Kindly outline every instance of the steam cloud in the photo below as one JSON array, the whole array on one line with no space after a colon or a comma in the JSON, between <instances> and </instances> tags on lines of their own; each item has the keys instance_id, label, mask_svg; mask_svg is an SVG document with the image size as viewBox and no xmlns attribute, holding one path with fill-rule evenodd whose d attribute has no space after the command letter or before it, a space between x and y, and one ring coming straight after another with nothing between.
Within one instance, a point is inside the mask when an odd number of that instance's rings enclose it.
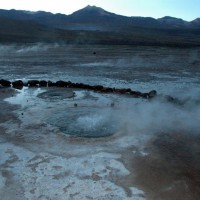
<instances>
[{"instance_id":1,"label":"steam cloud","mask_svg":"<svg viewBox=\"0 0 200 200\"><path fill-rule=\"evenodd\" d=\"M129 103L128 105L124 105L124 109L120 107L119 114L122 118L120 119L122 127L124 126L127 131L132 134L142 134L140 133L151 134L165 132L194 133L198 133L200 126L199 120L200 118L200 104L194 97L186 100L184 105L177 105L172 103L166 102L160 99L157 99L150 102L142 102L137 104Z\"/></svg>"}]
</instances>

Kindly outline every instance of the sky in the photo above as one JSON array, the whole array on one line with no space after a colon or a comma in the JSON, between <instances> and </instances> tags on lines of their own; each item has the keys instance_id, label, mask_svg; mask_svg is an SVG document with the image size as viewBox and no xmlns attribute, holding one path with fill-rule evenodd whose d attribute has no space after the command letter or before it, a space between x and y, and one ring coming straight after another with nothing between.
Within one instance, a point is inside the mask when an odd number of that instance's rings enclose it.
<instances>
[{"instance_id":1,"label":"sky","mask_svg":"<svg viewBox=\"0 0 200 200\"><path fill-rule=\"evenodd\" d=\"M77 10L78 10L88 5L94 5L102 8L108 11L127 16L138 16L151 17L158 18L166 16L171 16L184 19L185 20L190 21L199 17L200 17L200 0L0 0L0 9L10 9L25 10L36 11L40 10L47 11L54 13L70 14Z\"/></svg>"}]
</instances>

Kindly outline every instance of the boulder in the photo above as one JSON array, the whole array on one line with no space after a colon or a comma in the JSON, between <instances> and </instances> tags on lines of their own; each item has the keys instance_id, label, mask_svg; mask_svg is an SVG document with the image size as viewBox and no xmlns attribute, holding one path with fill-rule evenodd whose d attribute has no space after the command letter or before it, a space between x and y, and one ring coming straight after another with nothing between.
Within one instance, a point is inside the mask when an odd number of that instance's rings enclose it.
<instances>
[{"instance_id":1,"label":"boulder","mask_svg":"<svg viewBox=\"0 0 200 200\"><path fill-rule=\"evenodd\" d=\"M28 86L31 87L38 87L39 85L39 81L37 80L29 80L28 82Z\"/></svg>"},{"instance_id":2,"label":"boulder","mask_svg":"<svg viewBox=\"0 0 200 200\"><path fill-rule=\"evenodd\" d=\"M94 89L92 90L97 91L101 91L104 87L101 85L95 85L91 87Z\"/></svg>"},{"instance_id":3,"label":"boulder","mask_svg":"<svg viewBox=\"0 0 200 200\"><path fill-rule=\"evenodd\" d=\"M85 85L85 88L83 89L93 90L93 86L89 85Z\"/></svg>"},{"instance_id":4,"label":"boulder","mask_svg":"<svg viewBox=\"0 0 200 200\"><path fill-rule=\"evenodd\" d=\"M143 98L148 99L149 97L149 93L141 93L140 97L141 96Z\"/></svg>"},{"instance_id":5,"label":"boulder","mask_svg":"<svg viewBox=\"0 0 200 200\"><path fill-rule=\"evenodd\" d=\"M133 91L129 88L124 90L126 90L126 93L130 94L131 91Z\"/></svg>"},{"instance_id":6,"label":"boulder","mask_svg":"<svg viewBox=\"0 0 200 200\"><path fill-rule=\"evenodd\" d=\"M115 105L115 103L113 102L109 105L112 107L116 106Z\"/></svg>"},{"instance_id":7,"label":"boulder","mask_svg":"<svg viewBox=\"0 0 200 200\"><path fill-rule=\"evenodd\" d=\"M11 83L12 82L2 79L0 80L0 84L4 87L11 87Z\"/></svg>"},{"instance_id":8,"label":"boulder","mask_svg":"<svg viewBox=\"0 0 200 200\"><path fill-rule=\"evenodd\" d=\"M131 90L127 89L119 89L118 88L117 93L122 94L130 93Z\"/></svg>"},{"instance_id":9,"label":"boulder","mask_svg":"<svg viewBox=\"0 0 200 200\"><path fill-rule=\"evenodd\" d=\"M148 93L143 93L142 92L141 97L148 99L150 99L156 96L157 94L158 93L154 90L153 90Z\"/></svg>"},{"instance_id":10,"label":"boulder","mask_svg":"<svg viewBox=\"0 0 200 200\"><path fill-rule=\"evenodd\" d=\"M12 83L13 88L22 89L24 85L23 81L22 80L18 80L13 82Z\"/></svg>"},{"instance_id":11,"label":"boulder","mask_svg":"<svg viewBox=\"0 0 200 200\"><path fill-rule=\"evenodd\" d=\"M76 88L85 89L86 89L86 85L82 83L76 83Z\"/></svg>"},{"instance_id":12,"label":"boulder","mask_svg":"<svg viewBox=\"0 0 200 200\"><path fill-rule=\"evenodd\" d=\"M57 81L56 84L57 87L68 87L68 83L64 81L60 80L61 81Z\"/></svg>"},{"instance_id":13,"label":"boulder","mask_svg":"<svg viewBox=\"0 0 200 200\"><path fill-rule=\"evenodd\" d=\"M71 88L76 88L77 87L76 83L69 82L71 83L67 86Z\"/></svg>"},{"instance_id":14,"label":"boulder","mask_svg":"<svg viewBox=\"0 0 200 200\"><path fill-rule=\"evenodd\" d=\"M131 91L130 94L131 95L136 98L137 98L141 97L142 93L138 91Z\"/></svg>"},{"instance_id":15,"label":"boulder","mask_svg":"<svg viewBox=\"0 0 200 200\"><path fill-rule=\"evenodd\" d=\"M153 90L148 93L149 94L149 98L155 98L153 97L157 96L157 91L155 90Z\"/></svg>"},{"instance_id":16,"label":"boulder","mask_svg":"<svg viewBox=\"0 0 200 200\"><path fill-rule=\"evenodd\" d=\"M102 88L104 89L100 90L100 92L105 93L113 93L113 88L105 87Z\"/></svg>"},{"instance_id":17,"label":"boulder","mask_svg":"<svg viewBox=\"0 0 200 200\"><path fill-rule=\"evenodd\" d=\"M47 87L47 81L43 80L42 80L40 81L39 82L39 86L42 87Z\"/></svg>"},{"instance_id":18,"label":"boulder","mask_svg":"<svg viewBox=\"0 0 200 200\"><path fill-rule=\"evenodd\" d=\"M53 81L48 81L47 83L48 87L52 87L56 86L56 83L52 82Z\"/></svg>"}]
</instances>

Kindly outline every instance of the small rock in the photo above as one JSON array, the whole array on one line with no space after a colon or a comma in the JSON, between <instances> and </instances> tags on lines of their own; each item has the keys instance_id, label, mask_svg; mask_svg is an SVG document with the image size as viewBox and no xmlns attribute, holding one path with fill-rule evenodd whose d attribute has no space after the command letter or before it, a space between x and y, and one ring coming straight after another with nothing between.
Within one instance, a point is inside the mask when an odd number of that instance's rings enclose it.
<instances>
[{"instance_id":1,"label":"small rock","mask_svg":"<svg viewBox=\"0 0 200 200\"><path fill-rule=\"evenodd\" d=\"M13 82L12 83L13 88L22 89L24 85L23 81L22 80L18 80Z\"/></svg>"},{"instance_id":2,"label":"small rock","mask_svg":"<svg viewBox=\"0 0 200 200\"><path fill-rule=\"evenodd\" d=\"M47 87L47 81L43 80L42 79L39 83L39 86L42 87Z\"/></svg>"},{"instance_id":3,"label":"small rock","mask_svg":"<svg viewBox=\"0 0 200 200\"><path fill-rule=\"evenodd\" d=\"M0 80L0 84L4 87L11 87L11 83L12 82L2 79Z\"/></svg>"},{"instance_id":4,"label":"small rock","mask_svg":"<svg viewBox=\"0 0 200 200\"><path fill-rule=\"evenodd\" d=\"M112 107L116 106L115 105L113 101L110 105Z\"/></svg>"},{"instance_id":5,"label":"small rock","mask_svg":"<svg viewBox=\"0 0 200 200\"><path fill-rule=\"evenodd\" d=\"M28 86L31 87L38 87L39 85L39 81L37 80L29 80L28 82Z\"/></svg>"},{"instance_id":6,"label":"small rock","mask_svg":"<svg viewBox=\"0 0 200 200\"><path fill-rule=\"evenodd\" d=\"M148 93L149 94L149 98L152 98L156 96L157 95L157 91L155 90L153 90Z\"/></svg>"}]
</instances>

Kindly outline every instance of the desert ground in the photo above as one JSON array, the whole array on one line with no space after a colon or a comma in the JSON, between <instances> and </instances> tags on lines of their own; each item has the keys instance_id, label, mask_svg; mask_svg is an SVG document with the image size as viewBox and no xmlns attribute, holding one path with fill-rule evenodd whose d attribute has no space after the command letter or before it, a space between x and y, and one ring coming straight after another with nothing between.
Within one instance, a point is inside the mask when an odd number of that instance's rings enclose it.
<instances>
[{"instance_id":1,"label":"desert ground","mask_svg":"<svg viewBox=\"0 0 200 200\"><path fill-rule=\"evenodd\" d=\"M198 200L200 196L200 158L200 123L200 91L199 87L200 63L200 48L175 48L124 46L90 46L80 45L72 46L61 44L40 44L0 45L0 78L8 80L50 80L55 81L60 80L111 87L128 88L142 92L157 90L157 97L150 100L132 97L127 95L111 94L105 94L81 89L49 87L45 88L36 87L32 88L24 87L20 90L12 88L0 87L0 194L2 200L33 200L37 199L46 200L90 199L101 200L105 199L115 200L119 199L142 200ZM178 99L182 103L170 102L163 98L166 94Z\"/></svg>"}]
</instances>

